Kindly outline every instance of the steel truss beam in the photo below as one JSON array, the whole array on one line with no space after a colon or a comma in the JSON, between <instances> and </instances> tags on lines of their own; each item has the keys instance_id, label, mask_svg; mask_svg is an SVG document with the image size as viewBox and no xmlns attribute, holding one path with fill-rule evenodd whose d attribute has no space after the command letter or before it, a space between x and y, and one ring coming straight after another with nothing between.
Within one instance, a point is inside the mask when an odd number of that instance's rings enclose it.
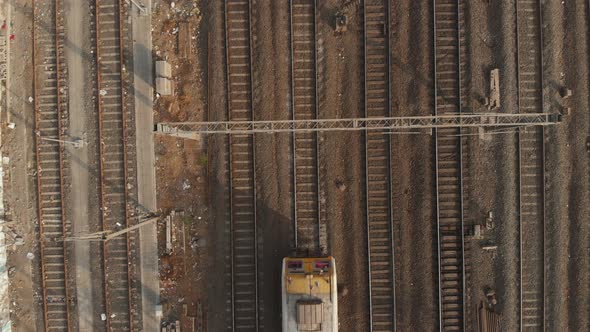
<instances>
[{"instance_id":1,"label":"steel truss beam","mask_svg":"<svg viewBox=\"0 0 590 332\"><path fill-rule=\"evenodd\" d=\"M561 115L554 113L541 113L519 114L483 113L481 114L441 115L406 117L333 119L254 121L188 122L158 123L154 131L159 134L188 138L196 138L195 136L201 134L242 134L265 133L300 132L372 130L403 131L414 129L448 128L457 127L490 128L536 126L546 126L561 122Z\"/></svg>"}]
</instances>

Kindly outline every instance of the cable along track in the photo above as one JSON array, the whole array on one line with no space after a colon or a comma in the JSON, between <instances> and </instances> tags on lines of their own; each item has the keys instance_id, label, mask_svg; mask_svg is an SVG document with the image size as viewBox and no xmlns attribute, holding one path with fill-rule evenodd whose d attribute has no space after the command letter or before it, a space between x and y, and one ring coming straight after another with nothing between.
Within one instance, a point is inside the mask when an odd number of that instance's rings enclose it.
<instances>
[{"instance_id":1,"label":"cable along track","mask_svg":"<svg viewBox=\"0 0 590 332\"><path fill-rule=\"evenodd\" d=\"M229 138L229 159L231 222L231 306L232 330L257 331L261 329L261 307L259 302L258 281L258 262L255 179L255 148L254 135L246 134L232 134ZM251 9L249 0L225 0L225 21L228 97L228 117L230 121L253 120L252 99L251 20Z\"/></svg>"},{"instance_id":2,"label":"cable along track","mask_svg":"<svg viewBox=\"0 0 590 332\"><path fill-rule=\"evenodd\" d=\"M464 148L461 128L445 128L435 130L435 162L437 206L438 268L439 278L439 315L441 331L466 331L465 316L465 248L464 233L463 160ZM462 98L461 73L461 43L462 37L461 33L460 0L436 0L434 4L435 80L435 113L440 114L460 114Z\"/></svg>"},{"instance_id":3,"label":"cable along track","mask_svg":"<svg viewBox=\"0 0 590 332\"><path fill-rule=\"evenodd\" d=\"M531 127L518 130L520 240L520 329L530 331L545 330L545 307L544 303L545 285L545 260L544 235L545 223L544 162L545 158L544 127ZM543 77L542 56L542 34L541 5L539 1L533 0L517 0L516 5L518 68L518 105L520 113L532 113L542 111L543 107L542 92Z\"/></svg>"},{"instance_id":4,"label":"cable along track","mask_svg":"<svg viewBox=\"0 0 590 332\"><path fill-rule=\"evenodd\" d=\"M46 331L67 331L71 328L69 299L70 293L68 279L67 254L65 243L61 239L71 230L71 224L65 219L64 208L64 183L66 174L64 166L64 145L58 140L63 140L68 121L67 100L67 88L63 58L63 28L59 1L33 1L34 24L33 29L34 52L33 56L35 140L36 164L37 168L36 175L37 185L42 287L44 323Z\"/></svg>"},{"instance_id":5,"label":"cable along track","mask_svg":"<svg viewBox=\"0 0 590 332\"><path fill-rule=\"evenodd\" d=\"M365 155L366 184L367 188L366 201L369 287L370 331L391 331L396 329L395 286L392 204L391 163L391 136L382 131L365 131ZM391 116L390 105L390 71L389 20L390 6L388 0L365 0L364 5L365 89L365 117L386 117Z\"/></svg>"}]
</instances>

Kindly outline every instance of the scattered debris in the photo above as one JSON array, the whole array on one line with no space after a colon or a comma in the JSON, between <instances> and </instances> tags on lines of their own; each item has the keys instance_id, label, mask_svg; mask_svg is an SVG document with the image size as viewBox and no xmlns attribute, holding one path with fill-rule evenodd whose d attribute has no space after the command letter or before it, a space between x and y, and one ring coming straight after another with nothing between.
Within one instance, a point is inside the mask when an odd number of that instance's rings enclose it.
<instances>
[{"instance_id":1,"label":"scattered debris","mask_svg":"<svg viewBox=\"0 0 590 332\"><path fill-rule=\"evenodd\" d=\"M107 95L107 91L103 89L100 90L100 95L103 96Z\"/></svg>"},{"instance_id":2,"label":"scattered debris","mask_svg":"<svg viewBox=\"0 0 590 332\"><path fill-rule=\"evenodd\" d=\"M342 192L344 192L346 189L347 188L343 181L339 179L338 178L335 182L336 188Z\"/></svg>"},{"instance_id":3,"label":"scattered debris","mask_svg":"<svg viewBox=\"0 0 590 332\"><path fill-rule=\"evenodd\" d=\"M174 88L173 87L173 82L167 78L158 77L157 79L156 77L156 90L159 95L164 96L168 96L173 95Z\"/></svg>"},{"instance_id":4,"label":"scattered debris","mask_svg":"<svg viewBox=\"0 0 590 332\"><path fill-rule=\"evenodd\" d=\"M563 99L567 99L573 95L573 91L570 89L566 87L562 87L560 90L560 95Z\"/></svg>"},{"instance_id":5,"label":"scattered debris","mask_svg":"<svg viewBox=\"0 0 590 332\"><path fill-rule=\"evenodd\" d=\"M483 248L481 249L488 251L495 251L497 249L497 245L485 245L481 247Z\"/></svg>"},{"instance_id":6,"label":"scattered debris","mask_svg":"<svg viewBox=\"0 0 590 332\"><path fill-rule=\"evenodd\" d=\"M180 321L176 320L178 321L176 321L172 323L164 323L161 330L163 332L180 332L181 330L180 326Z\"/></svg>"},{"instance_id":7,"label":"scattered debris","mask_svg":"<svg viewBox=\"0 0 590 332\"><path fill-rule=\"evenodd\" d=\"M201 248L202 248L206 246L206 239L204 238L193 237L191 240L191 249L196 250L194 249Z\"/></svg>"},{"instance_id":8,"label":"scattered debris","mask_svg":"<svg viewBox=\"0 0 590 332\"><path fill-rule=\"evenodd\" d=\"M494 222L493 211L488 211L488 215L485 221L486 229L488 230L492 230L495 226Z\"/></svg>"},{"instance_id":9,"label":"scattered debris","mask_svg":"<svg viewBox=\"0 0 590 332\"><path fill-rule=\"evenodd\" d=\"M171 66L169 62L162 60L158 60L160 61L156 61L156 77L170 78L172 77L172 73Z\"/></svg>"},{"instance_id":10,"label":"scattered debris","mask_svg":"<svg viewBox=\"0 0 590 332\"><path fill-rule=\"evenodd\" d=\"M472 238L476 240L479 240L483 238L483 233L481 225L478 224L474 224L472 230Z\"/></svg>"},{"instance_id":11,"label":"scattered debris","mask_svg":"<svg viewBox=\"0 0 590 332\"><path fill-rule=\"evenodd\" d=\"M340 297L344 297L347 296L349 291L347 286L339 284L338 286L337 284L337 291Z\"/></svg>"},{"instance_id":12,"label":"scattered debris","mask_svg":"<svg viewBox=\"0 0 590 332\"><path fill-rule=\"evenodd\" d=\"M31 260L35 258L34 254L30 252L28 252L26 256L27 258L27 259Z\"/></svg>"},{"instance_id":13,"label":"scattered debris","mask_svg":"<svg viewBox=\"0 0 590 332\"><path fill-rule=\"evenodd\" d=\"M171 226L172 220L171 216L168 216L166 219L166 253L168 254L172 253L172 231Z\"/></svg>"},{"instance_id":14,"label":"scattered debris","mask_svg":"<svg viewBox=\"0 0 590 332\"><path fill-rule=\"evenodd\" d=\"M24 239L21 235L17 235L15 236L14 237L14 245L21 246L25 244Z\"/></svg>"},{"instance_id":15,"label":"scattered debris","mask_svg":"<svg viewBox=\"0 0 590 332\"><path fill-rule=\"evenodd\" d=\"M489 112L500 107L501 103L500 102L500 82L499 69L495 69L491 70L490 75L490 91L489 95L485 100L485 107L486 105Z\"/></svg>"},{"instance_id":16,"label":"scattered debris","mask_svg":"<svg viewBox=\"0 0 590 332\"><path fill-rule=\"evenodd\" d=\"M186 179L183 181L182 188L184 190L186 190L191 188L191 185L188 179Z\"/></svg>"},{"instance_id":17,"label":"scattered debris","mask_svg":"<svg viewBox=\"0 0 590 332\"><path fill-rule=\"evenodd\" d=\"M185 59L192 56L191 27L189 22L180 22L179 25L179 32L177 40L178 44L177 48L179 57Z\"/></svg>"},{"instance_id":18,"label":"scattered debris","mask_svg":"<svg viewBox=\"0 0 590 332\"><path fill-rule=\"evenodd\" d=\"M341 13L337 13L335 16L335 33L340 34L347 31L347 17L345 14Z\"/></svg>"},{"instance_id":19,"label":"scattered debris","mask_svg":"<svg viewBox=\"0 0 590 332\"><path fill-rule=\"evenodd\" d=\"M496 293L493 289L488 287L485 292L486 297L488 301L488 304L489 308L493 308L497 303Z\"/></svg>"}]
</instances>

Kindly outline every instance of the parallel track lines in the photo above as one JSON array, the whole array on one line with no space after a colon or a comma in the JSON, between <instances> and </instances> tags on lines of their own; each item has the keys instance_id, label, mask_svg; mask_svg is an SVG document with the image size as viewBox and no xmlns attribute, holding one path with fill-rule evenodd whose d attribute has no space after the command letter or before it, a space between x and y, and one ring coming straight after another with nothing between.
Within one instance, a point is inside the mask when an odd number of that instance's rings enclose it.
<instances>
[{"instance_id":1,"label":"parallel track lines","mask_svg":"<svg viewBox=\"0 0 590 332\"><path fill-rule=\"evenodd\" d=\"M439 311L441 331L465 331L465 270L463 220L463 146L460 129L435 129L437 205L438 248L439 258ZM440 114L461 114L461 67L460 16L459 0L437 0L434 5L435 63L435 90L436 102L435 113Z\"/></svg>"},{"instance_id":2,"label":"parallel track lines","mask_svg":"<svg viewBox=\"0 0 590 332\"><path fill-rule=\"evenodd\" d=\"M318 251L322 247L320 218L318 165L319 161L318 148L318 133L293 133L293 157L295 214L295 247L313 252ZM316 60L316 5L315 0L292 0L290 4L291 14L291 39L293 115L293 120L317 119Z\"/></svg>"},{"instance_id":3,"label":"parallel track lines","mask_svg":"<svg viewBox=\"0 0 590 332\"><path fill-rule=\"evenodd\" d=\"M261 318L259 304L258 279L258 262L256 212L255 171L255 148L254 135L244 134L233 134L229 139L231 227L232 326L232 330L247 331L257 331L261 328L260 324ZM228 116L230 120L253 120L252 101L252 66L250 25L251 17L251 8L248 0L225 0L225 15L228 99Z\"/></svg>"},{"instance_id":4,"label":"parallel track lines","mask_svg":"<svg viewBox=\"0 0 590 332\"><path fill-rule=\"evenodd\" d=\"M127 226L130 220L127 207L127 183L126 122L126 116L123 97L122 56L122 40L121 3L116 0L96 0L96 22L97 82L98 93L101 187L102 209L102 222L104 231L115 231ZM107 312L107 329L121 331L134 329L134 322L131 311L132 293L130 289L131 281L129 262L129 236L125 235L106 242L103 246L106 314Z\"/></svg>"},{"instance_id":5,"label":"parallel track lines","mask_svg":"<svg viewBox=\"0 0 590 332\"><path fill-rule=\"evenodd\" d=\"M67 276L66 247L64 242L56 239L64 238L70 226L64 215L63 187L64 179L63 143L48 140L61 140L65 129L61 122L67 120L67 104L62 97L65 92L65 80L60 63L63 49L63 33L60 18L60 1L33 1L34 15L36 19L33 31L34 47L33 55L35 123L35 142L37 169L38 208L39 222L41 266L41 274L43 293L44 321L46 331L66 331L70 329L69 293Z\"/></svg>"},{"instance_id":6,"label":"parallel track lines","mask_svg":"<svg viewBox=\"0 0 590 332\"><path fill-rule=\"evenodd\" d=\"M365 147L366 153L366 184L367 188L366 205L369 285L370 331L392 331L396 329L395 287L392 204L391 163L391 136L381 131L366 131ZM385 117L390 116L390 79L389 14L389 0L365 0L364 7L365 79L365 117Z\"/></svg>"},{"instance_id":7,"label":"parallel track lines","mask_svg":"<svg viewBox=\"0 0 590 332\"><path fill-rule=\"evenodd\" d=\"M544 166L545 154L543 126L523 129L518 130L519 154L520 245L520 304L520 330L534 331L545 330L545 307L544 303L545 283L545 251L544 247L545 209L544 183L545 179ZM516 1L517 11L518 87L518 94L519 112L524 113L540 112L543 108L542 91L542 28L540 3L536 0Z\"/></svg>"}]
</instances>

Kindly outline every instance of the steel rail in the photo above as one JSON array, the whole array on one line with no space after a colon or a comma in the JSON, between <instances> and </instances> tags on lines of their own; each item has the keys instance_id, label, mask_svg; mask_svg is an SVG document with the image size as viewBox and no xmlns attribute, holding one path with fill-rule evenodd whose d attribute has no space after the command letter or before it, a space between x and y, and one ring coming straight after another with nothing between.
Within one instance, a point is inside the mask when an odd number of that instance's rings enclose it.
<instances>
[{"instance_id":1,"label":"steel rail","mask_svg":"<svg viewBox=\"0 0 590 332\"><path fill-rule=\"evenodd\" d=\"M233 157L232 159L231 138L228 134L228 173L230 177L229 182L229 211L230 247L230 265L229 269L230 275L230 297L231 323L229 327L231 331L235 331L235 280L234 276L235 272L235 263L234 256L235 258L234 239L234 220L233 216L234 202L233 196L234 192L231 180ZM229 101L230 95L230 84L229 43L228 20L228 10L227 1L224 1L224 21L225 43L226 74L227 94L228 98L227 105L227 114L228 122L231 120L230 111L231 106Z\"/></svg>"},{"instance_id":2,"label":"steel rail","mask_svg":"<svg viewBox=\"0 0 590 332\"><path fill-rule=\"evenodd\" d=\"M128 147L127 124L128 121L127 116L128 110L125 104L126 100L124 91L125 85L125 79L123 71L125 64L124 50L125 30L125 24L124 15L125 11L123 2L118 0L119 36L119 58L120 66L118 71L121 87L121 98L122 130L123 160L124 187L125 217L125 228L130 228L135 225L137 225L136 220L130 210L133 209L130 205L130 188L137 187L134 181L133 173L129 171L130 169L130 164ZM132 261L131 252L134 245L132 241L131 231L124 234L127 252L127 277L129 308L129 314L130 330L133 331L135 327L134 316L140 321L141 317L138 310L133 307L134 303L134 280L136 279L134 275L134 262ZM137 329L142 329L138 325ZM131 167L136 167L135 164Z\"/></svg>"},{"instance_id":3,"label":"steel rail","mask_svg":"<svg viewBox=\"0 0 590 332\"><path fill-rule=\"evenodd\" d=\"M297 228L298 230L297 213L297 182L296 159L296 144L295 135L293 132L292 137L293 163L293 230L293 234L294 248L298 248L298 235ZM290 29L291 43L290 47L291 57L291 82L292 110L293 114L292 118L295 119L295 97L294 68L294 49L294 40L293 17L293 0L289 0L290 25Z\"/></svg>"},{"instance_id":4,"label":"steel rail","mask_svg":"<svg viewBox=\"0 0 590 332\"><path fill-rule=\"evenodd\" d=\"M465 242L465 211L464 182L464 178L463 174L464 170L464 147L462 134L463 132L463 128L458 128L459 136L459 160L460 188L459 192L460 196L461 233L462 281L462 307L463 331L468 331L467 321L468 317L467 312L467 307L468 309L466 298L467 298L466 273ZM462 21L461 5L463 0L457 0L457 41L458 45L457 50L458 63L457 61L458 81L458 106L459 114L463 114L462 107L462 100L463 96L462 91L463 85L461 49L462 47L461 43Z\"/></svg>"},{"instance_id":5,"label":"steel rail","mask_svg":"<svg viewBox=\"0 0 590 332\"><path fill-rule=\"evenodd\" d=\"M256 331L260 330L260 309L258 283L258 251L256 215L256 203L255 140L254 136L239 135L230 135L228 147L229 157L231 225L230 239L231 247L231 277L232 281L231 310L232 330L252 329ZM252 31L250 25L252 13L250 0L225 0L226 59L227 65L228 117L229 121L242 120L253 120L252 95ZM235 307L238 302L239 308Z\"/></svg>"},{"instance_id":6,"label":"steel rail","mask_svg":"<svg viewBox=\"0 0 590 332\"><path fill-rule=\"evenodd\" d=\"M391 225L390 229L392 264L392 278L393 282L392 295L393 315L392 320L392 330L393 332L397 331L397 303L396 299L397 295L396 288L396 264L395 235L394 231L395 225L393 203L395 199L394 194L395 191L401 189L394 187L393 174L394 167L392 167L394 146L394 141L390 136L389 143L389 152L390 164L389 181L390 199L391 205L390 209L391 215ZM392 23L391 12L392 14L391 0L387 0L387 15L386 30L388 50L387 55L388 70L387 71L387 80L389 83L389 87L387 90L387 99L389 103L387 112L389 116L393 116L392 97L392 75L391 62L392 53L391 49Z\"/></svg>"},{"instance_id":7,"label":"steel rail","mask_svg":"<svg viewBox=\"0 0 590 332\"><path fill-rule=\"evenodd\" d=\"M365 130L365 180L367 193L365 197L366 211L368 276L369 284L369 314L370 331L388 331L395 330L395 294L392 203L391 158L391 136L382 131L373 131ZM389 27L390 13L387 11L390 5L388 0L365 0L363 13L364 23L364 69L365 89L364 108L365 118L391 116L390 87L390 62Z\"/></svg>"},{"instance_id":8,"label":"steel rail","mask_svg":"<svg viewBox=\"0 0 590 332\"><path fill-rule=\"evenodd\" d=\"M437 255L437 270L439 286L438 289L438 305L439 327L439 331L443 332L442 313L442 299L440 287L440 283L442 279L441 264L440 265L441 254L440 213L439 204L440 206L439 181L439 172L438 135L438 128L433 128L434 138L434 148L435 156L434 160L435 166L435 183L436 213L436 219ZM436 36L438 31L436 24L436 18L437 14L436 5L436 0L434 0L432 4L433 16L433 62L433 71L434 109L434 116L438 116L438 101L439 95L438 90L437 69L437 49L438 45Z\"/></svg>"},{"instance_id":9,"label":"steel rail","mask_svg":"<svg viewBox=\"0 0 590 332\"><path fill-rule=\"evenodd\" d=\"M95 9L95 28L97 95L99 150L101 213L102 227L104 231L116 230L118 220L124 219L125 227L129 227L128 194L127 184L128 176L128 165L126 143L126 112L123 91L123 34L122 3L118 0L96 0ZM135 329L133 319L130 265L129 235L125 234L124 240L118 239L103 244L104 292L107 330ZM115 21L108 21L101 27L101 17L111 18ZM115 47L105 44L117 38ZM108 58L111 60L103 63L103 58ZM107 34L103 40L102 33ZM120 123L121 128L117 128ZM109 125L104 124L108 121Z\"/></svg>"},{"instance_id":10,"label":"steel rail","mask_svg":"<svg viewBox=\"0 0 590 332\"><path fill-rule=\"evenodd\" d=\"M298 133L292 132L294 205L294 232L295 248L319 253L322 247L319 180L319 142L317 133ZM292 119L318 119L317 102L317 91L316 87L317 77L316 32L316 0L290 0L291 61Z\"/></svg>"},{"instance_id":11,"label":"steel rail","mask_svg":"<svg viewBox=\"0 0 590 332\"><path fill-rule=\"evenodd\" d=\"M33 25L33 72L35 144L36 157L39 228L40 243L41 277L43 297L43 312L45 330L60 329L70 330L72 326L69 301L70 296L68 279L67 254L67 245L60 241L44 241L46 234L49 239L66 235L67 229L67 224L65 216L64 193L64 157L62 153L64 147L62 142L49 142L42 140L45 135L56 137L61 141L64 130L62 123L63 108L61 94L62 69L60 65L60 49L61 45L60 30L60 2L55 0L53 11L54 24L38 27L42 22ZM55 86L42 85L39 81L37 66L44 66L48 82L55 81ZM46 37L54 40L44 40L46 44L42 53L38 51L40 35L38 29L46 30ZM37 1L33 1L33 16L43 17L37 14ZM44 54L44 61L40 64L37 58L39 54ZM50 90L49 94L41 94L40 89ZM59 197L58 207L54 206L56 196ZM48 56L46 52L51 53L52 48L56 55ZM55 78L51 79L52 69L55 69ZM55 29L54 36L51 35L51 29ZM50 101L55 97L55 105ZM51 179L59 181L57 185ZM53 145L56 149L50 148L46 149ZM43 198L49 195L48 199Z\"/></svg>"},{"instance_id":12,"label":"steel rail","mask_svg":"<svg viewBox=\"0 0 590 332\"><path fill-rule=\"evenodd\" d=\"M531 131L521 130L517 131L518 151L518 171L519 237L520 299L519 322L520 330L546 330L545 317L546 272L545 267L545 226L546 222L545 215L545 155L544 128L535 128ZM516 1L516 26L518 110L524 113L536 112L539 108L543 109L543 62L542 9L540 1ZM542 254L538 256L539 241L541 248ZM533 15L522 19L521 12L526 15ZM537 16L533 13L538 10ZM535 18L539 21L534 23Z\"/></svg>"},{"instance_id":13,"label":"steel rail","mask_svg":"<svg viewBox=\"0 0 590 332\"><path fill-rule=\"evenodd\" d=\"M463 172L463 158L462 127L453 128L435 129L435 167L437 218L438 273L439 277L438 289L439 299L439 331L451 329L466 330L465 319L465 274L464 241ZM434 0L434 58L435 90L435 115L450 113L439 108L443 106L452 113L462 114L461 103L461 25L460 0L450 1ZM438 89L445 90L446 94L440 94ZM437 5L443 7L437 11ZM439 20L438 15L445 17ZM441 40L437 40L441 33ZM444 82L439 85L439 80ZM438 54L442 50L444 54Z\"/></svg>"}]
</instances>

